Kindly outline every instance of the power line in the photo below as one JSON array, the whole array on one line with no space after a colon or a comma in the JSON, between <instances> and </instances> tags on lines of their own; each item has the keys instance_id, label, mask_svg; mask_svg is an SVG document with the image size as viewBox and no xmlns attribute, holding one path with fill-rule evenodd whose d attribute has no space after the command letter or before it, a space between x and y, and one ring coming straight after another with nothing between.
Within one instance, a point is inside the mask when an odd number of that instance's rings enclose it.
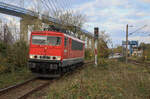
<instances>
[{"instance_id":1,"label":"power line","mask_svg":"<svg viewBox=\"0 0 150 99\"><path fill-rule=\"evenodd\" d=\"M34 10L39 13L41 9L39 4L40 4L38 0L35 0L37 1L32 1L34 2L30 3L33 9Z\"/></svg>"},{"instance_id":2,"label":"power line","mask_svg":"<svg viewBox=\"0 0 150 99\"><path fill-rule=\"evenodd\" d=\"M41 0L41 3L42 1L43 5L45 5L44 8L46 6L49 11L50 9L50 13L53 14L54 9L49 7L50 6L46 3L45 3L46 1L45 0Z\"/></svg>"},{"instance_id":3,"label":"power line","mask_svg":"<svg viewBox=\"0 0 150 99\"><path fill-rule=\"evenodd\" d=\"M43 0L40 0L44 7L49 10L49 13L52 13L51 7L50 9L49 7L46 3L46 6L44 6L45 4Z\"/></svg>"},{"instance_id":4,"label":"power line","mask_svg":"<svg viewBox=\"0 0 150 99\"><path fill-rule=\"evenodd\" d=\"M150 33L149 31L144 31L146 32L138 32L136 33L146 35Z\"/></svg>"},{"instance_id":5,"label":"power line","mask_svg":"<svg viewBox=\"0 0 150 99\"><path fill-rule=\"evenodd\" d=\"M46 8L51 10L47 4L46 5L46 6L43 6ZM44 1L43 0L39 0L41 1L43 5L45 5Z\"/></svg>"},{"instance_id":6,"label":"power line","mask_svg":"<svg viewBox=\"0 0 150 99\"><path fill-rule=\"evenodd\" d=\"M56 10L57 12L57 7L56 3L52 0L51 0Z\"/></svg>"},{"instance_id":7,"label":"power line","mask_svg":"<svg viewBox=\"0 0 150 99\"><path fill-rule=\"evenodd\" d=\"M58 7L58 11L59 13L58 17L60 17L61 14L62 16L63 10L59 1L57 0L56 1Z\"/></svg>"},{"instance_id":8,"label":"power line","mask_svg":"<svg viewBox=\"0 0 150 99\"><path fill-rule=\"evenodd\" d=\"M52 7L53 11L54 11L54 14L56 12L56 9L54 6L51 2L50 0L48 0L48 4L46 3L45 4L47 4L47 5ZM49 5L48 4L49 4Z\"/></svg>"},{"instance_id":9,"label":"power line","mask_svg":"<svg viewBox=\"0 0 150 99\"><path fill-rule=\"evenodd\" d=\"M56 0L57 4L58 2L61 9L61 13L64 9L65 10L62 4L62 2L61 4L59 0Z\"/></svg>"},{"instance_id":10,"label":"power line","mask_svg":"<svg viewBox=\"0 0 150 99\"><path fill-rule=\"evenodd\" d=\"M68 0L68 3L71 9L71 0Z\"/></svg>"},{"instance_id":11,"label":"power line","mask_svg":"<svg viewBox=\"0 0 150 99\"><path fill-rule=\"evenodd\" d=\"M136 32L146 27L147 27L147 25L143 25L145 26L141 27L134 31L128 34L131 35Z\"/></svg>"},{"instance_id":12,"label":"power line","mask_svg":"<svg viewBox=\"0 0 150 99\"><path fill-rule=\"evenodd\" d=\"M63 4L66 11L67 6L65 0L63 0Z\"/></svg>"},{"instance_id":13,"label":"power line","mask_svg":"<svg viewBox=\"0 0 150 99\"><path fill-rule=\"evenodd\" d=\"M64 4L67 9L69 7L66 0L64 0Z\"/></svg>"},{"instance_id":14,"label":"power line","mask_svg":"<svg viewBox=\"0 0 150 99\"><path fill-rule=\"evenodd\" d=\"M71 6L71 2L68 1L69 7L70 7L69 12L73 14L73 11Z\"/></svg>"},{"instance_id":15,"label":"power line","mask_svg":"<svg viewBox=\"0 0 150 99\"><path fill-rule=\"evenodd\" d=\"M71 11L72 11L71 2L72 1L68 0L68 4Z\"/></svg>"},{"instance_id":16,"label":"power line","mask_svg":"<svg viewBox=\"0 0 150 99\"><path fill-rule=\"evenodd\" d=\"M55 17L59 18L58 17L58 13L59 14L57 7L56 2L55 2L52 0L51 0L56 10L55 11Z\"/></svg>"},{"instance_id":17,"label":"power line","mask_svg":"<svg viewBox=\"0 0 150 99\"><path fill-rule=\"evenodd\" d=\"M64 5L63 0L61 0L61 3L60 3L62 7L64 12L66 11L64 10L66 10Z\"/></svg>"},{"instance_id":18,"label":"power line","mask_svg":"<svg viewBox=\"0 0 150 99\"><path fill-rule=\"evenodd\" d=\"M70 0L66 1L68 0L64 0L64 2L66 6L66 13L71 14L71 16L73 16L73 12L71 8L71 1Z\"/></svg>"}]
</instances>

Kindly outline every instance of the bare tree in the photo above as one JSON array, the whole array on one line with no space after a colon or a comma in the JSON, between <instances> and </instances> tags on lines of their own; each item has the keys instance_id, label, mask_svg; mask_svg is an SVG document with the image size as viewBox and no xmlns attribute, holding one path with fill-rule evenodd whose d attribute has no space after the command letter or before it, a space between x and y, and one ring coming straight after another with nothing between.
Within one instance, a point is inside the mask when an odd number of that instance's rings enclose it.
<instances>
[{"instance_id":1,"label":"bare tree","mask_svg":"<svg viewBox=\"0 0 150 99\"><path fill-rule=\"evenodd\" d=\"M6 23L4 26L4 42L8 44L12 44L14 40L14 38L10 30L10 29Z\"/></svg>"},{"instance_id":2,"label":"bare tree","mask_svg":"<svg viewBox=\"0 0 150 99\"><path fill-rule=\"evenodd\" d=\"M58 20L64 25L69 26L76 26L81 28L86 21L86 16L80 13L78 13L69 9L66 9L65 4L64 6L65 2L64 4L60 4L64 1L59 1L59 2L56 0L55 1L55 2L52 0L40 0L38 3L40 3L40 1L45 5L45 8L47 8L47 11L44 11L44 15L45 14L57 19Z\"/></svg>"},{"instance_id":3,"label":"bare tree","mask_svg":"<svg viewBox=\"0 0 150 99\"><path fill-rule=\"evenodd\" d=\"M0 20L0 41L4 40L3 39L3 26L1 18Z\"/></svg>"},{"instance_id":4,"label":"bare tree","mask_svg":"<svg viewBox=\"0 0 150 99\"><path fill-rule=\"evenodd\" d=\"M32 1L33 5L32 5L30 10L35 11L33 12L41 13L43 9L42 6L41 1L39 0L34 0Z\"/></svg>"},{"instance_id":5,"label":"bare tree","mask_svg":"<svg viewBox=\"0 0 150 99\"><path fill-rule=\"evenodd\" d=\"M108 46L109 43L111 43L111 39L110 39L109 35L107 35L105 31L101 31L99 35L98 44L98 50L100 50L100 53L98 53L99 58L100 57L104 57L102 58L108 57L108 56L110 52Z\"/></svg>"},{"instance_id":6,"label":"bare tree","mask_svg":"<svg viewBox=\"0 0 150 99\"><path fill-rule=\"evenodd\" d=\"M6 23L2 21L0 21L0 41L3 41L4 43L11 44L15 42L15 39L17 39L16 36L19 32L17 27L16 24L14 24L11 20L8 24L8 22Z\"/></svg>"},{"instance_id":7,"label":"bare tree","mask_svg":"<svg viewBox=\"0 0 150 99\"><path fill-rule=\"evenodd\" d=\"M63 23L67 25L78 26L78 27L82 27L83 25L86 21L86 16L83 15L79 13L67 12L66 13L62 13L62 14L58 16L58 19Z\"/></svg>"}]
</instances>

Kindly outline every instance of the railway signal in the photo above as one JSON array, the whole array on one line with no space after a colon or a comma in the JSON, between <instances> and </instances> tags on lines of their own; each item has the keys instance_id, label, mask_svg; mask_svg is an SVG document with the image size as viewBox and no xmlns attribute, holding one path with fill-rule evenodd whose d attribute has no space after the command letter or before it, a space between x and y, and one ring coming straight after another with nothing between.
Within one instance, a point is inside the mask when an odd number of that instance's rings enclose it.
<instances>
[{"instance_id":1,"label":"railway signal","mask_svg":"<svg viewBox=\"0 0 150 99\"><path fill-rule=\"evenodd\" d=\"M98 40L99 28L97 27L94 28L94 33L95 45L95 66L97 66L98 60L97 55L98 57L97 53L97 50Z\"/></svg>"}]
</instances>

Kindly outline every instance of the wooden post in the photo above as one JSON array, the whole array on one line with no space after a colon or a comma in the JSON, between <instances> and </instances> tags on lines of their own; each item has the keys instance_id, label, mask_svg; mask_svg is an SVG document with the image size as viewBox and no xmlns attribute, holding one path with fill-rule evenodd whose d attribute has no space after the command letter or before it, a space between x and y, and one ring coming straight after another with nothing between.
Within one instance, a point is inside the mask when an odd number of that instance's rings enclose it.
<instances>
[{"instance_id":1,"label":"wooden post","mask_svg":"<svg viewBox=\"0 0 150 99\"><path fill-rule=\"evenodd\" d=\"M126 26L126 65L128 62L128 23Z\"/></svg>"}]
</instances>

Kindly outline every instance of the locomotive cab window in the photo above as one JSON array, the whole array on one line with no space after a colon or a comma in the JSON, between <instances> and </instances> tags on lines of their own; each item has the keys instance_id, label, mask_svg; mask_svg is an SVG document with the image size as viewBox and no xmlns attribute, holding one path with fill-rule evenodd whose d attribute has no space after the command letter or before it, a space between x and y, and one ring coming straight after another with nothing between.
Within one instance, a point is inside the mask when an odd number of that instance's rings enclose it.
<instances>
[{"instance_id":1,"label":"locomotive cab window","mask_svg":"<svg viewBox=\"0 0 150 99\"><path fill-rule=\"evenodd\" d=\"M48 35L47 40L48 45L57 46L59 46L61 43L61 37L49 36Z\"/></svg>"},{"instance_id":2,"label":"locomotive cab window","mask_svg":"<svg viewBox=\"0 0 150 99\"><path fill-rule=\"evenodd\" d=\"M32 35L32 44L39 45L45 45L58 46L61 44L61 37L51 36L44 36L36 35Z\"/></svg>"},{"instance_id":3,"label":"locomotive cab window","mask_svg":"<svg viewBox=\"0 0 150 99\"><path fill-rule=\"evenodd\" d=\"M47 38L45 37L47 36L34 35L32 35L32 44L39 45L46 45Z\"/></svg>"}]
</instances>

